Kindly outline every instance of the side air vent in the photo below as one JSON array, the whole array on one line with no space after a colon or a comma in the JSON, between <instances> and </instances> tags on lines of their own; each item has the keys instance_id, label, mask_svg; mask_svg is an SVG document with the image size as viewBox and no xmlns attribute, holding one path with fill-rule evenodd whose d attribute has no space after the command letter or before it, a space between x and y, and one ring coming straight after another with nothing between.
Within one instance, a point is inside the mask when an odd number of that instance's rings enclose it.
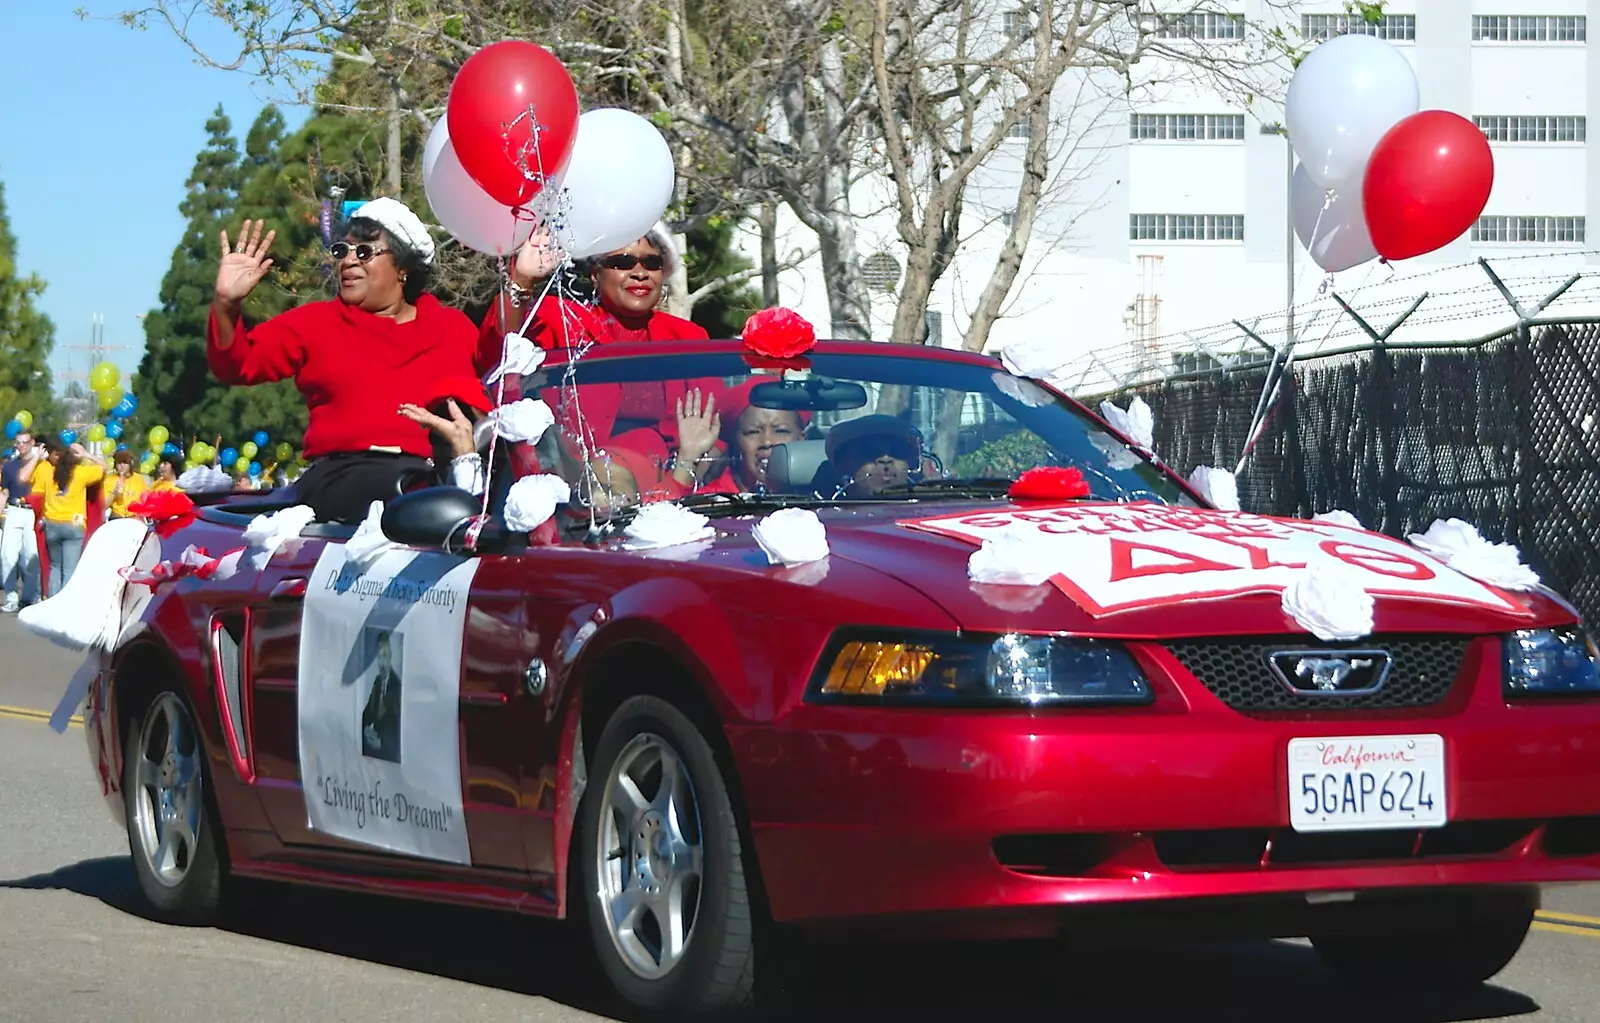
<instances>
[{"instance_id":1,"label":"side air vent","mask_svg":"<svg viewBox=\"0 0 1600 1023\"><path fill-rule=\"evenodd\" d=\"M241 767L249 763L248 731L244 716L242 652L245 630L245 620L241 614L215 617L212 624L213 659L215 676L214 682L219 692L226 717L224 722L235 757L236 764Z\"/></svg>"}]
</instances>

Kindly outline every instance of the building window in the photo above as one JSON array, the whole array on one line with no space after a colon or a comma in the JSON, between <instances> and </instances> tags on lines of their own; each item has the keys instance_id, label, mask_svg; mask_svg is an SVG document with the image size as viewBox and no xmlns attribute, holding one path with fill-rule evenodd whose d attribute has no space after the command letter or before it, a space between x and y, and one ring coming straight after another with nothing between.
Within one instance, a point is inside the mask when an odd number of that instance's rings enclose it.
<instances>
[{"instance_id":1,"label":"building window","mask_svg":"<svg viewBox=\"0 0 1600 1023\"><path fill-rule=\"evenodd\" d=\"M1220 214L1131 214L1130 219L1130 239L1136 241L1242 241L1244 237L1244 215Z\"/></svg>"},{"instance_id":2,"label":"building window","mask_svg":"<svg viewBox=\"0 0 1600 1023\"><path fill-rule=\"evenodd\" d=\"M1029 118L1023 118L1013 123L1007 128L1006 137L1012 139L1029 139L1031 136L1031 124Z\"/></svg>"},{"instance_id":3,"label":"building window","mask_svg":"<svg viewBox=\"0 0 1600 1023\"><path fill-rule=\"evenodd\" d=\"M1551 244L1584 243L1586 239L1585 216L1481 216L1471 229L1471 241L1482 243L1546 243Z\"/></svg>"},{"instance_id":4,"label":"building window","mask_svg":"<svg viewBox=\"0 0 1600 1023\"><path fill-rule=\"evenodd\" d=\"M1000 216L1000 221L1003 226L1008 229L1014 226L1017 212L1013 209L1003 211Z\"/></svg>"},{"instance_id":5,"label":"building window","mask_svg":"<svg viewBox=\"0 0 1600 1023\"><path fill-rule=\"evenodd\" d=\"M1586 42L1586 17L1581 15L1558 16L1548 15L1473 15L1472 20L1472 40L1481 42Z\"/></svg>"},{"instance_id":6,"label":"building window","mask_svg":"<svg viewBox=\"0 0 1600 1023\"><path fill-rule=\"evenodd\" d=\"M1214 141L1218 140L1243 141L1245 134L1244 114L1133 114L1130 118L1130 140L1147 140Z\"/></svg>"},{"instance_id":7,"label":"building window","mask_svg":"<svg viewBox=\"0 0 1600 1023\"><path fill-rule=\"evenodd\" d=\"M1241 14L1202 12L1191 12L1182 14L1158 16L1155 27L1154 35L1159 38L1173 38L1219 40L1245 39L1245 17Z\"/></svg>"},{"instance_id":8,"label":"building window","mask_svg":"<svg viewBox=\"0 0 1600 1023\"><path fill-rule=\"evenodd\" d=\"M1017 9L1004 12L1002 16L1002 25L1005 36L1011 39L1021 39L1032 33L1032 26L1028 12L1024 9Z\"/></svg>"},{"instance_id":9,"label":"building window","mask_svg":"<svg viewBox=\"0 0 1600 1023\"><path fill-rule=\"evenodd\" d=\"M1473 119L1491 142L1514 143L1581 143L1586 141L1586 118L1582 116L1534 116L1478 115Z\"/></svg>"},{"instance_id":10,"label":"building window","mask_svg":"<svg viewBox=\"0 0 1600 1023\"><path fill-rule=\"evenodd\" d=\"M1302 14L1302 33L1305 38L1313 40L1324 40L1347 34L1362 34L1393 41L1415 41L1416 16L1409 14L1384 15L1376 21L1370 22L1360 15L1342 14Z\"/></svg>"}]
</instances>

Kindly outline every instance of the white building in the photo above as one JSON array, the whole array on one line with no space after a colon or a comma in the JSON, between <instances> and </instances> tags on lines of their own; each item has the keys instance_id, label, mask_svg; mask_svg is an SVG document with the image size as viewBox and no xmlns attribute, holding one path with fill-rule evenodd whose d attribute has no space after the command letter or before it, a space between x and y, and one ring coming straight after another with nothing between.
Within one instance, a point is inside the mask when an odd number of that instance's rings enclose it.
<instances>
[{"instance_id":1,"label":"white building","mask_svg":"<svg viewBox=\"0 0 1600 1023\"><path fill-rule=\"evenodd\" d=\"M1600 315L1600 240L1590 245L1586 223L1600 208L1600 164L1586 159L1586 116L1591 96L1600 97L1599 53L1587 45L1587 17L1600 12L1600 0L1389 0L1382 22L1373 26L1346 15L1340 0L1309 0L1289 14L1264 0L1233 0L1234 15L1195 15L1189 29L1219 45L1249 46L1257 25L1274 23L1313 39L1359 30L1387 39L1410 59L1420 81L1422 109L1446 109L1475 120L1491 140L1497 173L1492 196L1475 229L1441 251L1391 267L1372 262L1329 279L1295 243L1292 272L1286 265L1289 158L1280 105L1227 101L1220 92L1191 85L1085 103L1079 82L1057 90L1055 107L1070 137L1063 146L1066 182L1046 200L1006 318L993 330L990 351L1019 340L1059 339L1069 384L1089 387L1172 368L1180 352L1259 351L1231 321L1240 320L1273 346L1285 339L1288 280L1292 275L1298 352L1362 343L1368 338L1331 297L1336 292L1381 331L1426 291L1428 297L1392 337L1393 341L1464 340L1507 327L1516 317L1475 260L1484 257L1523 302L1531 305L1574 273L1586 273L1545 315ZM932 308L942 344L959 346L967 317L995 261L1023 144L1022 138L986 166L970 194L961 254L935 290ZM782 276L782 298L826 330L829 315L819 266L814 262ZM903 263L889 212L862 221L860 243L864 263L884 253ZM874 336L886 336L895 298L886 292L873 301ZM868 187L859 209L875 209L888 194ZM803 240L794 227L783 251Z\"/></svg>"}]
</instances>

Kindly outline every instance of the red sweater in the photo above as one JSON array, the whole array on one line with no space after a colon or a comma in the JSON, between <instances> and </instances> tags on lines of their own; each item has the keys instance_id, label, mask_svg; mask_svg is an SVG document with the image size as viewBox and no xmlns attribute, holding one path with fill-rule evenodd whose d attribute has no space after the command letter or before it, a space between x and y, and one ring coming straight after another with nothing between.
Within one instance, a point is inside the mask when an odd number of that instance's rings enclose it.
<instances>
[{"instance_id":1,"label":"red sweater","mask_svg":"<svg viewBox=\"0 0 1600 1023\"><path fill-rule=\"evenodd\" d=\"M617 419L658 419L659 437L645 438L646 431L636 429L626 435L641 453L665 457L676 429L676 403L691 386L712 394L723 388L720 378L695 381L669 380L654 386L646 382L580 384L583 417L595 442L603 447L611 436ZM652 313L641 330L629 330L603 309L549 295L542 300L526 330L527 337L546 350L577 346L587 340L599 343L630 341L708 340L707 330L690 321L659 311ZM499 345L505 329L500 327L500 302L493 303L482 330ZM561 425L571 434L577 433L567 409L562 409Z\"/></svg>"},{"instance_id":2,"label":"red sweater","mask_svg":"<svg viewBox=\"0 0 1600 1023\"><path fill-rule=\"evenodd\" d=\"M441 305L432 295L424 295L417 301L415 318L403 324L334 299L307 304L287 311L247 330L241 321L234 324L234 343L226 349L219 348L215 313L209 322L207 351L210 369L223 384L250 385L292 378L307 401L310 419L303 443L307 459L338 453L388 448L427 458L432 451L428 431L397 414L400 403L426 404L432 396L434 382L444 378L480 377L499 362L503 335L487 323L481 332L464 313Z\"/></svg>"}]
</instances>

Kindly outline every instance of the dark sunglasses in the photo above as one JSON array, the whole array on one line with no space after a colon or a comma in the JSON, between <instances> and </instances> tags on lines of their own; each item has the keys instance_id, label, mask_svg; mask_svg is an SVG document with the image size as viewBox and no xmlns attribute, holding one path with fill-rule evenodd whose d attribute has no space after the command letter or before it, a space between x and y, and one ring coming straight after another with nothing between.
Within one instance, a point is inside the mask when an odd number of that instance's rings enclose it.
<instances>
[{"instance_id":1,"label":"dark sunglasses","mask_svg":"<svg viewBox=\"0 0 1600 1023\"><path fill-rule=\"evenodd\" d=\"M599 265L607 269L624 272L630 271L641 264L646 271L657 272L663 270L665 265L665 258L659 254L649 254L641 257L627 254L618 254L604 257L599 261Z\"/></svg>"},{"instance_id":2,"label":"dark sunglasses","mask_svg":"<svg viewBox=\"0 0 1600 1023\"><path fill-rule=\"evenodd\" d=\"M375 247L369 244L364 243L353 246L345 242L337 242L330 246L329 251L334 260L343 261L353 250L358 261L364 264L369 262L377 256L389 252L390 250Z\"/></svg>"}]
</instances>

